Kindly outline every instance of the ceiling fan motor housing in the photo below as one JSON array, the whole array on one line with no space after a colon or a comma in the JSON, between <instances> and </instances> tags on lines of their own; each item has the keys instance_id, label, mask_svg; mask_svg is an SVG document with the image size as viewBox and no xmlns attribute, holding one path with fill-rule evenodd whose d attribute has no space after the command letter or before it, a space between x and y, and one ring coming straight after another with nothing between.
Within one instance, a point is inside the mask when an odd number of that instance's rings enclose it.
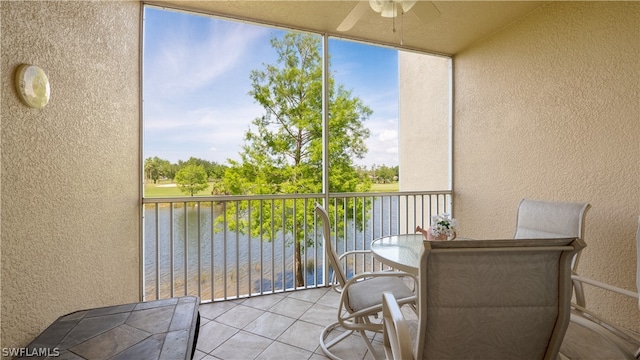
<instances>
[{"instance_id":1,"label":"ceiling fan motor housing","mask_svg":"<svg viewBox=\"0 0 640 360\"><path fill-rule=\"evenodd\" d=\"M375 11L381 14L382 17L395 17L398 15L397 4L401 6L403 12L406 12L410 10L416 2L416 0L369 0L370 7Z\"/></svg>"}]
</instances>

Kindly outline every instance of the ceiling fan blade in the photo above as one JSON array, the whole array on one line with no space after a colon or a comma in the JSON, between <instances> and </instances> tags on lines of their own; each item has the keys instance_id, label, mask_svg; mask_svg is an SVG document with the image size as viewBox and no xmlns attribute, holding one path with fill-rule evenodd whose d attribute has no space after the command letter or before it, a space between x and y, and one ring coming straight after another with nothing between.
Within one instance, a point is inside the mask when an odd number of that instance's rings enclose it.
<instances>
[{"instance_id":1,"label":"ceiling fan blade","mask_svg":"<svg viewBox=\"0 0 640 360\"><path fill-rule=\"evenodd\" d=\"M337 28L337 31L343 32L351 29L357 22L360 18L369 8L369 1L359 1L356 5L345 18Z\"/></svg>"},{"instance_id":2,"label":"ceiling fan blade","mask_svg":"<svg viewBox=\"0 0 640 360\"><path fill-rule=\"evenodd\" d=\"M412 10L417 17L425 24L433 21L440 16L440 12L431 1L426 1L418 0L412 8Z\"/></svg>"}]
</instances>

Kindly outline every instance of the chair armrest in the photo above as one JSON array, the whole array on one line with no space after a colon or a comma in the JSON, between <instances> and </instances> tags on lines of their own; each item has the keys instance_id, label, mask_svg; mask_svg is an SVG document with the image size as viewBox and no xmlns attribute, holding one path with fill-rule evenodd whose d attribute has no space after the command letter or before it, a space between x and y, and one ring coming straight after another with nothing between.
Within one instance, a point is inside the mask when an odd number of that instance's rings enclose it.
<instances>
[{"instance_id":1,"label":"chair armrest","mask_svg":"<svg viewBox=\"0 0 640 360\"><path fill-rule=\"evenodd\" d=\"M340 262L344 262L343 259L350 255L362 254L366 254L370 253L370 250L351 250L353 251L348 251L339 256L338 259ZM335 272L332 276L331 281L332 286L331 284L333 290L338 293L342 293L343 290L341 286L337 283L336 279L336 275Z\"/></svg>"},{"instance_id":2,"label":"chair armrest","mask_svg":"<svg viewBox=\"0 0 640 360\"><path fill-rule=\"evenodd\" d=\"M638 293L605 283L582 276L575 274L571 276L575 289L576 295L576 304L585 309L586 305L586 301L582 284L586 284L609 291L623 295L632 298L638 299L639 295Z\"/></svg>"},{"instance_id":3,"label":"chair armrest","mask_svg":"<svg viewBox=\"0 0 640 360\"><path fill-rule=\"evenodd\" d=\"M639 299L639 294L619 287L578 275L574 273L571 277L575 288L576 302L572 304L573 312L572 310L571 321L587 328L595 332L607 340L608 343L614 346L628 359L637 359L640 355L640 338L638 334L621 327L605 319L586 308L586 302L583 285L585 284L634 299ZM627 347L630 343L635 345L637 349L635 353L630 353ZM626 346L621 340L626 341Z\"/></svg>"},{"instance_id":4,"label":"chair armrest","mask_svg":"<svg viewBox=\"0 0 640 360\"><path fill-rule=\"evenodd\" d=\"M384 291L382 298L383 326L383 342L387 359L408 359L413 358L412 344L410 331L407 323L393 294Z\"/></svg>"},{"instance_id":5,"label":"chair armrest","mask_svg":"<svg viewBox=\"0 0 640 360\"><path fill-rule=\"evenodd\" d=\"M339 256L339 260L341 260L350 255L359 254L368 254L372 252L369 250L351 250L353 251L348 251L344 253Z\"/></svg>"}]
</instances>

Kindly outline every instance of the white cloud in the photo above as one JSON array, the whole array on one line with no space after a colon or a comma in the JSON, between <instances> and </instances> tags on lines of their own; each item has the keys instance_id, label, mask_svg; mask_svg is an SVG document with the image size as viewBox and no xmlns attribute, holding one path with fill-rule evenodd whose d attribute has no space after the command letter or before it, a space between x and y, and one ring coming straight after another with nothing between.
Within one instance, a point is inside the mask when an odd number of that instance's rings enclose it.
<instances>
[{"instance_id":1,"label":"white cloud","mask_svg":"<svg viewBox=\"0 0 640 360\"><path fill-rule=\"evenodd\" d=\"M391 141L395 141L397 144L398 135L398 131L394 129L384 129L379 135L379 137L380 141L384 142Z\"/></svg>"},{"instance_id":2,"label":"white cloud","mask_svg":"<svg viewBox=\"0 0 640 360\"><path fill-rule=\"evenodd\" d=\"M204 87L211 84L213 80L227 73L243 59L249 57L252 50L255 46L256 41L260 41L268 33L268 29L231 22L211 21L204 33L195 38L186 28L178 29L168 38L159 43L159 48L153 53L154 57L145 64L145 86L152 98L169 98L195 94Z\"/></svg>"},{"instance_id":3,"label":"white cloud","mask_svg":"<svg viewBox=\"0 0 640 360\"><path fill-rule=\"evenodd\" d=\"M367 166L380 165L394 166L398 165L398 141L397 118L376 118L364 123L371 132L371 136L366 142L368 148L368 152L365 158L355 162L358 164Z\"/></svg>"}]
</instances>

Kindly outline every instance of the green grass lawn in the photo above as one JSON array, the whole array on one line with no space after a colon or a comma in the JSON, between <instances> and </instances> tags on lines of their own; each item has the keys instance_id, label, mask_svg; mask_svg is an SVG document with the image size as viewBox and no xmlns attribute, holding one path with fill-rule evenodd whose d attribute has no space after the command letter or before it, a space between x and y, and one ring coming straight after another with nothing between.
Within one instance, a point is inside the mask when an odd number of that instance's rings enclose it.
<instances>
[{"instance_id":1,"label":"green grass lawn","mask_svg":"<svg viewBox=\"0 0 640 360\"><path fill-rule=\"evenodd\" d=\"M374 192L397 192L399 189L399 184L400 183L396 182L395 183L381 184L373 184L371 190L369 191Z\"/></svg>"},{"instance_id":2,"label":"green grass lawn","mask_svg":"<svg viewBox=\"0 0 640 360\"><path fill-rule=\"evenodd\" d=\"M144 196L149 198L154 197L181 197L186 195L181 192L173 182L169 181L161 181L157 184L149 183L145 183L144 190ZM212 189L212 184L214 183L209 183L209 188L196 194L198 196L210 196Z\"/></svg>"},{"instance_id":3,"label":"green grass lawn","mask_svg":"<svg viewBox=\"0 0 640 360\"><path fill-rule=\"evenodd\" d=\"M144 189L144 197L150 198L165 197L178 197L185 196L185 194L181 193L174 183L167 181L162 181L157 184L150 183L146 183ZM373 184L371 192L394 192L398 191L398 183L382 184ZM207 196L211 195L212 187L212 183L210 183L208 189L198 193L197 196Z\"/></svg>"}]
</instances>

